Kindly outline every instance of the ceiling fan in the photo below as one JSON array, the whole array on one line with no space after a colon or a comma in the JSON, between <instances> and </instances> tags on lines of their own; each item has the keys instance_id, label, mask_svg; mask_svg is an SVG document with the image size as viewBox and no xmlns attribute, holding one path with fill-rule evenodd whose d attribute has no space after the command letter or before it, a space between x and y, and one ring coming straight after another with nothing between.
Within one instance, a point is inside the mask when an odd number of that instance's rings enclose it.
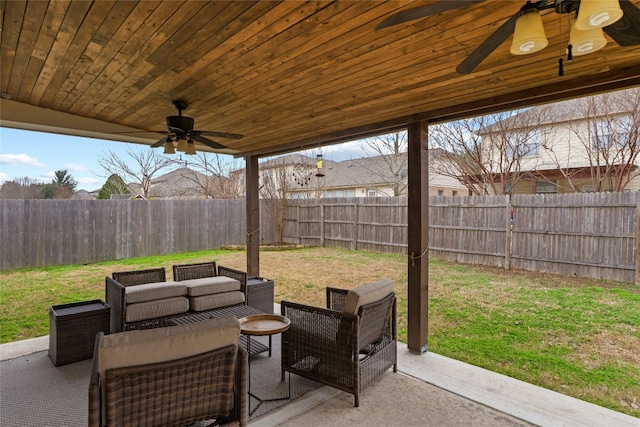
<instances>
[{"instance_id":1,"label":"ceiling fan","mask_svg":"<svg viewBox=\"0 0 640 427\"><path fill-rule=\"evenodd\" d=\"M167 135L150 146L153 148L159 147L164 145L166 154L171 154L175 153L173 142L177 140L178 144L177 151L183 151L187 154L195 154L195 141L214 149L225 149L227 147L217 142L207 138L205 136L209 136L233 139L240 139L244 136L239 134L215 131L198 130L194 130L195 119L182 115L182 111L187 109L189 105L187 101L181 100L173 100L172 102L178 111L178 115L166 116L167 131L161 132Z\"/></svg>"},{"instance_id":2,"label":"ceiling fan","mask_svg":"<svg viewBox=\"0 0 640 427\"><path fill-rule=\"evenodd\" d=\"M581 28L576 28L582 32L586 30L601 29L621 46L629 46L640 45L640 10L629 0L619 0L619 12L616 12L618 20L606 21L602 11L594 11L594 3L607 3L609 7L617 8L618 0L598 1L582 0L584 13L580 13L581 0L540 0L535 2L529 1L517 12L506 21L471 53L455 70L460 74L469 74L486 58L506 40L513 34L517 36L521 31L518 27L525 27L528 21L539 19L539 12L548 9L552 9L559 14L577 14L576 24L581 21ZM437 2L400 12L382 21L375 29L378 30L410 21L435 15L483 1L484 0L452 0ZM583 50L577 50L574 54L578 55L592 52L604 46L606 39L601 35L596 34L595 39L581 39L585 44L580 46ZM538 34L541 30L543 42L532 47L531 40L522 41L530 44L520 44L521 52L515 52L512 45L511 53L522 54L533 53L545 47L547 44L541 20L538 24ZM586 37L586 33L581 36Z\"/></svg>"}]
</instances>

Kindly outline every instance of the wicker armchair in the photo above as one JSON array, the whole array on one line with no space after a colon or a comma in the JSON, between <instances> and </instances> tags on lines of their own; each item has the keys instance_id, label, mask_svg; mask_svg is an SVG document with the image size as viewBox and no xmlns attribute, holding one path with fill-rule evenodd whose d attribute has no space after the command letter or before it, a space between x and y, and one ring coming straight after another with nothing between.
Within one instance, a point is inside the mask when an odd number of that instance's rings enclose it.
<instances>
[{"instance_id":1,"label":"wicker armchair","mask_svg":"<svg viewBox=\"0 0 640 427\"><path fill-rule=\"evenodd\" d=\"M391 367L397 373L396 296L391 290L393 283L387 279L360 288L372 287L378 289L372 302L371 297L362 299L363 304L353 303L358 297L358 290L349 291L335 288L327 288L327 309L319 308L285 301L281 302L281 313L292 321L290 329L282 334L282 376L287 371L345 391L354 395L354 406L359 407L359 396L362 391L377 381ZM385 288L381 293L381 283Z\"/></svg>"},{"instance_id":2,"label":"wicker armchair","mask_svg":"<svg viewBox=\"0 0 640 427\"><path fill-rule=\"evenodd\" d=\"M88 427L107 426L142 426L154 427L187 425L195 422L215 420L215 425L247 426L247 352L236 344L240 326L234 317L199 322L195 331L193 325L125 332L105 336L101 333L97 335L89 387L88 406Z\"/></svg>"}]
</instances>

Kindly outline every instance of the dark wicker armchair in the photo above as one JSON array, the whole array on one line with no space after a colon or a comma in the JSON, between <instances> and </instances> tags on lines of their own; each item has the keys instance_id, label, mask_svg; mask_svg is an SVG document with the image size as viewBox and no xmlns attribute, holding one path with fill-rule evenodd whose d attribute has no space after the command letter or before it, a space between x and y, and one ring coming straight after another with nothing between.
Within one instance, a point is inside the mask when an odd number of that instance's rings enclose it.
<instances>
[{"instance_id":1,"label":"dark wicker armchair","mask_svg":"<svg viewBox=\"0 0 640 427\"><path fill-rule=\"evenodd\" d=\"M150 360L148 354L154 355L175 351L176 335L157 338L159 334L165 334L187 328L179 326L168 328L126 332L105 336L101 333L97 335L89 387L88 410L88 427L105 426L134 426L144 427L179 426L201 421L215 420L215 425L236 426L246 426L248 417L247 410L247 353L239 346L230 342L229 336L234 334L233 327L240 335L237 320L228 318L205 321L212 323L227 322L222 326L211 327L205 334L223 334L227 337L216 345L204 346L195 344L198 350L184 357L140 365L124 363L113 363L134 354ZM142 345L151 345L151 351L145 352L127 339L119 339L113 335L144 334L151 335L152 339L144 338ZM202 328L198 331L188 331L182 335L190 335L181 350L194 347L195 342L202 342ZM116 338L116 344L111 346L112 353L106 353L100 342L106 338ZM120 353L114 353L113 349L119 346L126 349ZM235 326L228 324L235 321Z\"/></svg>"},{"instance_id":2,"label":"dark wicker armchair","mask_svg":"<svg viewBox=\"0 0 640 427\"><path fill-rule=\"evenodd\" d=\"M282 372L284 377L285 371L303 376L353 394L355 407L359 407L359 396L362 391L380 379L383 374L391 367L397 372L396 300L395 293L388 291L390 281L386 280L361 287L373 286L380 289L379 283L388 286L382 293L378 290L378 298L372 302L366 301L364 305L354 304L348 301L349 292L353 298L354 291L332 288L327 288L327 309L319 308L283 301L281 305L281 313L292 321L290 329L282 334ZM357 314L348 313L352 308ZM344 311L346 305L351 305L348 309Z\"/></svg>"}]
</instances>

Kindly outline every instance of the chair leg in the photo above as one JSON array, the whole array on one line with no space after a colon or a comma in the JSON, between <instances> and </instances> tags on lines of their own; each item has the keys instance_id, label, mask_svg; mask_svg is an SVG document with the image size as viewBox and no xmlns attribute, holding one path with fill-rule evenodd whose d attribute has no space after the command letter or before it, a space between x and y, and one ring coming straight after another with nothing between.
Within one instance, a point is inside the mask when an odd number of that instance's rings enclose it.
<instances>
[{"instance_id":1,"label":"chair leg","mask_svg":"<svg viewBox=\"0 0 640 427\"><path fill-rule=\"evenodd\" d=\"M397 363L394 363L393 368L393 372L396 373L397 373Z\"/></svg>"},{"instance_id":2,"label":"chair leg","mask_svg":"<svg viewBox=\"0 0 640 427\"><path fill-rule=\"evenodd\" d=\"M354 405L355 407L359 407L359 397L356 393L356 395L354 395Z\"/></svg>"}]
</instances>

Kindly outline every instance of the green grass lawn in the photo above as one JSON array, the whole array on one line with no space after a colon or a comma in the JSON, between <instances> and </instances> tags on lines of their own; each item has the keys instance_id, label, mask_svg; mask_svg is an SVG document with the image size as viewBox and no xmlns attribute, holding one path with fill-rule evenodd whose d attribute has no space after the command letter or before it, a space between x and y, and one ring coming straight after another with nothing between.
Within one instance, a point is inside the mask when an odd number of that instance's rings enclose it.
<instances>
[{"instance_id":1,"label":"green grass lawn","mask_svg":"<svg viewBox=\"0 0 640 427\"><path fill-rule=\"evenodd\" d=\"M630 284L466 265L431 260L429 268L429 351L456 359L628 414L640 418L640 287ZM0 342L4 343L49 334L48 308L52 305L92 299L104 299L104 277L112 272L165 266L169 280L173 264L215 260L220 264L245 270L245 253L240 251L209 251L195 253L135 259L79 266L54 267L0 272ZM407 285L406 257L399 255L379 254L324 248L260 253L262 275L275 281L275 301L288 300L323 306L325 286L349 288L384 277L394 279L399 300L398 315L400 341L406 341Z\"/></svg>"}]
</instances>

